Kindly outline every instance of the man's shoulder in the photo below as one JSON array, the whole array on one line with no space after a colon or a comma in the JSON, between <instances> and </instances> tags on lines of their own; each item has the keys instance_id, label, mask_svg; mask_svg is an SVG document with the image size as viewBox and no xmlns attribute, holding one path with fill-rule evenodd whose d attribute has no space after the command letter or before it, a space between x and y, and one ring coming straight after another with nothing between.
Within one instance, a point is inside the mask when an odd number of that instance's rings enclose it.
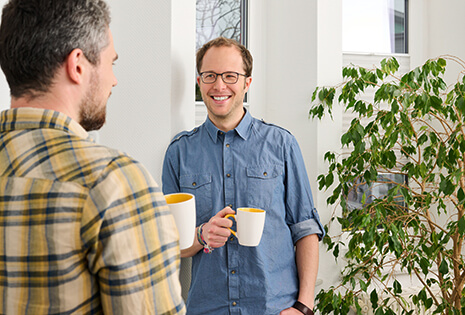
<instances>
[{"instance_id":1,"label":"man's shoulder","mask_svg":"<svg viewBox=\"0 0 465 315\"><path fill-rule=\"evenodd\" d=\"M269 132L274 132L282 135L288 137L293 137L292 133L287 129L279 125L266 121L263 119L254 119L258 128L260 128Z\"/></svg>"},{"instance_id":2,"label":"man's shoulder","mask_svg":"<svg viewBox=\"0 0 465 315\"><path fill-rule=\"evenodd\" d=\"M170 143L170 145L171 145L179 141L190 139L196 135L198 135L200 127L202 126L198 127L193 128L195 129L190 130L186 130L179 133L174 136Z\"/></svg>"}]
</instances>

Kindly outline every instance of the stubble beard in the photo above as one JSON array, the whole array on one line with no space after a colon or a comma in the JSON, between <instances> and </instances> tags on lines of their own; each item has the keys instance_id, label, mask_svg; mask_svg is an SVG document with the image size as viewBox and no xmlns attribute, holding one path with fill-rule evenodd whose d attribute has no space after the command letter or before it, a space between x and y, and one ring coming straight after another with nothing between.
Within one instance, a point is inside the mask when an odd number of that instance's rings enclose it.
<instances>
[{"instance_id":1,"label":"stubble beard","mask_svg":"<svg viewBox=\"0 0 465 315\"><path fill-rule=\"evenodd\" d=\"M105 124L106 118L106 104L99 104L97 97L99 91L98 76L94 73L91 80L90 88L81 103L79 109L80 125L87 131L91 131L98 130Z\"/></svg>"}]
</instances>

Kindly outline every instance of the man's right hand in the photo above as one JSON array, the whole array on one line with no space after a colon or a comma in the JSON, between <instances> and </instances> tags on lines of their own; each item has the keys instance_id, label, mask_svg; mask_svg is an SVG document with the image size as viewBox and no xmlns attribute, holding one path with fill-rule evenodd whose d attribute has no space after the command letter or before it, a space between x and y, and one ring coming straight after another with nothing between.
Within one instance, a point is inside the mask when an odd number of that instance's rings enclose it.
<instances>
[{"instance_id":1,"label":"man's right hand","mask_svg":"<svg viewBox=\"0 0 465 315\"><path fill-rule=\"evenodd\" d=\"M235 214L235 211L229 207L225 207L208 221L208 222L203 225L202 234L205 241L210 247L214 248L218 248L224 246L228 239L231 234L230 230L228 228L232 227L233 221L224 217L228 214Z\"/></svg>"}]
</instances>

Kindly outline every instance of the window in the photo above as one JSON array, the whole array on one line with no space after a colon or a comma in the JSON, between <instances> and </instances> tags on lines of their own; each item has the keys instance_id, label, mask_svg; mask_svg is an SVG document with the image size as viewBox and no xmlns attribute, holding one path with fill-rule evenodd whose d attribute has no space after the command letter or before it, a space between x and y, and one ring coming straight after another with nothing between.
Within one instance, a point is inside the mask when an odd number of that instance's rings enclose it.
<instances>
[{"instance_id":1,"label":"window","mask_svg":"<svg viewBox=\"0 0 465 315\"><path fill-rule=\"evenodd\" d=\"M205 43L217 37L221 36L234 39L247 47L247 0L196 0L196 51ZM198 86L196 84L196 101L202 101Z\"/></svg>"},{"instance_id":2,"label":"window","mask_svg":"<svg viewBox=\"0 0 465 315\"><path fill-rule=\"evenodd\" d=\"M402 187L408 187L408 178L406 174L396 173L379 173L377 180L368 185L363 178L360 178L353 183L346 198L346 206L343 210L343 216L347 218L351 211L357 210L365 208L374 201L378 199L382 199L390 194L393 198L393 204L397 208L406 209L405 200L399 189ZM344 222L343 227L342 225L343 230L350 230L350 220Z\"/></svg>"},{"instance_id":3,"label":"window","mask_svg":"<svg viewBox=\"0 0 465 315\"><path fill-rule=\"evenodd\" d=\"M348 52L383 53L408 53L408 0L343 0L343 51Z\"/></svg>"}]
</instances>

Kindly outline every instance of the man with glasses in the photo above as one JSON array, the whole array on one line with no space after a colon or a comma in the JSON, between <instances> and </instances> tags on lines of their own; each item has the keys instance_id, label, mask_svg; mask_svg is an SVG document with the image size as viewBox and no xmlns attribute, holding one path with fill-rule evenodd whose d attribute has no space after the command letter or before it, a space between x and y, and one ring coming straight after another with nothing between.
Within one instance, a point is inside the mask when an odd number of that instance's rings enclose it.
<instances>
[{"instance_id":1,"label":"man with glasses","mask_svg":"<svg viewBox=\"0 0 465 315\"><path fill-rule=\"evenodd\" d=\"M192 280L187 302L188 314L313 314L315 284L318 270L318 242L325 234L313 203L311 191L301 152L295 138L286 130L256 119L244 108L243 101L252 81L252 56L245 47L230 39L217 38L204 45L197 53L198 84L208 113L205 123L191 131L185 131L176 136L168 148L165 156L162 179L164 193L187 192L195 195L197 215L197 236L191 247L181 251L182 257L192 257ZM260 208L266 211L265 225L260 244L255 247L241 246L228 229L233 225L232 220L223 217L240 207Z\"/></svg>"}]
</instances>

